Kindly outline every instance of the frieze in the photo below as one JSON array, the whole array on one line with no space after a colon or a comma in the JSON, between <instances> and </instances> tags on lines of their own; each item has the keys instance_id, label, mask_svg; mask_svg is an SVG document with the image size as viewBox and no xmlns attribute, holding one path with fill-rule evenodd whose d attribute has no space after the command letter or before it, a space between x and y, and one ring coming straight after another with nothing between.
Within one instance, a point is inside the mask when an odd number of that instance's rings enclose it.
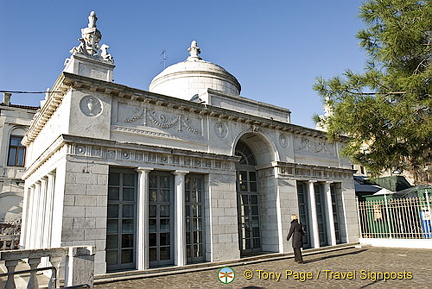
<instances>
[{"instance_id":1,"label":"frieze","mask_svg":"<svg viewBox=\"0 0 432 289\"><path fill-rule=\"evenodd\" d=\"M343 169L323 167L318 167L314 166L310 167L306 165L302 165L299 167L295 164L285 166L280 166L278 169L279 174L283 176L302 177L316 179L352 179L352 171L348 169Z\"/></svg>"},{"instance_id":2,"label":"frieze","mask_svg":"<svg viewBox=\"0 0 432 289\"><path fill-rule=\"evenodd\" d=\"M305 151L316 154L322 154L331 156L335 156L336 154L335 149L335 145L327 142L325 139L317 138L300 137L296 137L295 140L296 145L295 148L298 151Z\"/></svg>"},{"instance_id":3,"label":"frieze","mask_svg":"<svg viewBox=\"0 0 432 289\"><path fill-rule=\"evenodd\" d=\"M174 155L174 154L154 152L145 152L129 149L106 148L101 146L75 144L70 147L70 154L78 156L84 156L110 160L115 160L131 162L136 162L137 164L150 163L157 165L169 165L185 167L203 168L207 169L228 170L234 169L231 161L224 161L199 157Z\"/></svg>"}]
</instances>

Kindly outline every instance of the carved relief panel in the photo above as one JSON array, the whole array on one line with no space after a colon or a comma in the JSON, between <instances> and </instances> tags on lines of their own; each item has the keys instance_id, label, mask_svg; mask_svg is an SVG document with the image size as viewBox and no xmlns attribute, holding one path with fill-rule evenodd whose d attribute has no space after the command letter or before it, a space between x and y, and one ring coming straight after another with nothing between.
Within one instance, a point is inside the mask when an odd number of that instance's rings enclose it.
<instances>
[{"instance_id":1,"label":"carved relief panel","mask_svg":"<svg viewBox=\"0 0 432 289\"><path fill-rule=\"evenodd\" d=\"M304 154L313 154L334 157L336 156L336 148L334 143L330 143L324 139L320 138L315 138L303 136L296 136L294 140L295 145L294 147L296 152Z\"/></svg>"},{"instance_id":2,"label":"carved relief panel","mask_svg":"<svg viewBox=\"0 0 432 289\"><path fill-rule=\"evenodd\" d=\"M169 108L149 105L145 106L137 106L125 103L118 103L117 110L117 120L115 124L118 126L117 130L123 131L134 132L138 134L143 134L153 136L174 138L201 139L203 138L203 122L202 117L182 111Z\"/></svg>"}]
</instances>

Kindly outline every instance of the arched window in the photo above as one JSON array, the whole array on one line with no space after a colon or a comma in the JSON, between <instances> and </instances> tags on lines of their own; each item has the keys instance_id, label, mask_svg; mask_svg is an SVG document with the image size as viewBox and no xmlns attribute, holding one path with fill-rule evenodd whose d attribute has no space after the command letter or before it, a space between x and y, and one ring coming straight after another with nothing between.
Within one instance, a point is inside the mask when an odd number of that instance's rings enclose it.
<instances>
[{"instance_id":1,"label":"arched window","mask_svg":"<svg viewBox=\"0 0 432 289\"><path fill-rule=\"evenodd\" d=\"M239 163L243 165L255 165L257 164L253 153L247 144L242 141L239 141L236 148L235 153L236 154L234 155L241 156L241 159Z\"/></svg>"},{"instance_id":2,"label":"arched window","mask_svg":"<svg viewBox=\"0 0 432 289\"><path fill-rule=\"evenodd\" d=\"M10 136L9 143L8 160L7 165L10 166L16 166L23 167L24 165L26 147L25 146L21 144L22 139L25 132L23 129L17 129L13 130Z\"/></svg>"}]
</instances>

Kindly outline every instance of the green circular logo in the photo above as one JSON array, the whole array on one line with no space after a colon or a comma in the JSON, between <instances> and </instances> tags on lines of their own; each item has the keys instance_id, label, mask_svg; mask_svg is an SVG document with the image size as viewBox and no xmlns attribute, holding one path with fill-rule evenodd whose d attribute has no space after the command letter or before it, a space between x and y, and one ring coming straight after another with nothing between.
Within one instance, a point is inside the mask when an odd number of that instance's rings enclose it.
<instances>
[{"instance_id":1,"label":"green circular logo","mask_svg":"<svg viewBox=\"0 0 432 289\"><path fill-rule=\"evenodd\" d=\"M235 273L233 269L229 267L222 267L218 272L218 278L220 282L224 284L228 284L234 281L235 277Z\"/></svg>"}]
</instances>

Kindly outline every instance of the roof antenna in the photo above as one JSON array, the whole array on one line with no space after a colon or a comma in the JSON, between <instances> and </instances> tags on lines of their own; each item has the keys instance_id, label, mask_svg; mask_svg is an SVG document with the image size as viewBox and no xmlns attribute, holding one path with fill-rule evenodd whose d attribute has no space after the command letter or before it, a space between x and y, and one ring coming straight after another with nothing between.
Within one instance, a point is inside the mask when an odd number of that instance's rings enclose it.
<instances>
[{"instance_id":1,"label":"roof antenna","mask_svg":"<svg viewBox=\"0 0 432 289\"><path fill-rule=\"evenodd\" d=\"M163 57L161 64L163 61L164 70L166 67L166 62L167 58L166 54L166 50L162 50L161 54L159 54L163 56Z\"/></svg>"}]
</instances>

